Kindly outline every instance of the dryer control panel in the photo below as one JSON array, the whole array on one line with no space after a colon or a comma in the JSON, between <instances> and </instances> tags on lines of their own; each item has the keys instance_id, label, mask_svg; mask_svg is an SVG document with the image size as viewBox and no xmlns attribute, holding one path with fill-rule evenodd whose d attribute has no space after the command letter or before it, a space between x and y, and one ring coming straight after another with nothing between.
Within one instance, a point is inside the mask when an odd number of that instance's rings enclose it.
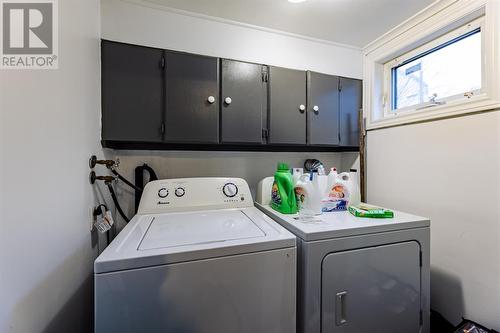
<instances>
[{"instance_id":1,"label":"dryer control panel","mask_svg":"<svg viewBox=\"0 0 500 333\"><path fill-rule=\"evenodd\" d=\"M147 183L142 196L138 210L138 214L152 214L181 211L211 209L242 208L249 207L253 207L253 200L247 183L244 179L238 178L227 178L210 177L206 178L184 178L157 180Z\"/></svg>"}]
</instances>

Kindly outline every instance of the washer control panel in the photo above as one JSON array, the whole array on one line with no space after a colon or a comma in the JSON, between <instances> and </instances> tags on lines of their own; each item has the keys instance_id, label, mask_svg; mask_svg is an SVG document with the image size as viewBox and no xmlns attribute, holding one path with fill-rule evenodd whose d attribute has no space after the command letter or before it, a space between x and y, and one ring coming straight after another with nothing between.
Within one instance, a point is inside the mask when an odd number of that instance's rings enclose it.
<instances>
[{"instance_id":1,"label":"washer control panel","mask_svg":"<svg viewBox=\"0 0 500 333\"><path fill-rule=\"evenodd\" d=\"M253 201L247 182L243 179L239 178L222 178L211 177L207 178L184 178L157 180L148 183L145 188L139 205L138 214L145 214L180 211L210 209L238 208L253 207Z\"/></svg>"}]
</instances>

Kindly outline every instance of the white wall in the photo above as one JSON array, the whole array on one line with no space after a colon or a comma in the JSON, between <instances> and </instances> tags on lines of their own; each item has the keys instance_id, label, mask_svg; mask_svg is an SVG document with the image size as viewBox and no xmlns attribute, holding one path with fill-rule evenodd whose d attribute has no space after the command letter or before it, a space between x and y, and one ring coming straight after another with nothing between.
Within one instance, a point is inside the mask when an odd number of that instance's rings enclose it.
<instances>
[{"instance_id":1,"label":"white wall","mask_svg":"<svg viewBox=\"0 0 500 333\"><path fill-rule=\"evenodd\" d=\"M463 316L500 331L500 210L500 111L379 130L369 131L367 139L367 164L368 198L370 202L429 217L431 221L431 306L456 325Z\"/></svg>"},{"instance_id":2,"label":"white wall","mask_svg":"<svg viewBox=\"0 0 500 333\"><path fill-rule=\"evenodd\" d=\"M278 33L236 24L232 24L200 17L180 14L175 12L142 6L134 3L117 0L102 0L102 38L111 40L201 54L300 69L307 69L326 73L358 78L362 78L362 61L361 50L357 48L340 46L332 43L323 43L309 39L293 37Z\"/></svg>"},{"instance_id":3,"label":"white wall","mask_svg":"<svg viewBox=\"0 0 500 333\"><path fill-rule=\"evenodd\" d=\"M0 332L90 332L92 327L93 299L93 260L97 253L96 239L90 233L89 207L93 206L96 194L88 182L88 156L100 152L99 139L99 0L65 0L59 2L59 70L0 70L0 296Z\"/></svg>"}]
</instances>

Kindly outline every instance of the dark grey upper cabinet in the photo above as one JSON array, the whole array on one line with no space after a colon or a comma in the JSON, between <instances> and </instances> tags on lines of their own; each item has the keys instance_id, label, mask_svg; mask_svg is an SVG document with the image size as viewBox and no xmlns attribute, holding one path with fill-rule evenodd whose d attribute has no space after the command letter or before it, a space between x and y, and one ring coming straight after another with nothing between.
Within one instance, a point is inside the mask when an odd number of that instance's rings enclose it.
<instances>
[{"instance_id":1,"label":"dark grey upper cabinet","mask_svg":"<svg viewBox=\"0 0 500 333\"><path fill-rule=\"evenodd\" d=\"M165 82L165 96L166 100L165 115L165 142L201 143L217 143L219 139L219 122L218 59L216 58L183 53L166 51Z\"/></svg>"},{"instance_id":2,"label":"dark grey upper cabinet","mask_svg":"<svg viewBox=\"0 0 500 333\"><path fill-rule=\"evenodd\" d=\"M267 67L262 65L255 64L223 59L222 64L221 136L222 142L227 143L255 143L259 144L263 143L263 125L266 121L267 103L267 96L266 91L267 85L265 81Z\"/></svg>"},{"instance_id":3,"label":"dark grey upper cabinet","mask_svg":"<svg viewBox=\"0 0 500 333\"><path fill-rule=\"evenodd\" d=\"M361 80L346 78L340 78L340 135L340 146L355 147L359 146L359 111L362 107L362 82Z\"/></svg>"},{"instance_id":4,"label":"dark grey upper cabinet","mask_svg":"<svg viewBox=\"0 0 500 333\"><path fill-rule=\"evenodd\" d=\"M145 142L162 142L163 87L163 71L161 65L164 50L105 41L101 43L102 65L102 140Z\"/></svg>"},{"instance_id":5,"label":"dark grey upper cabinet","mask_svg":"<svg viewBox=\"0 0 500 333\"><path fill-rule=\"evenodd\" d=\"M302 71L270 66L269 73L269 143L274 144L306 144L306 72Z\"/></svg>"},{"instance_id":6,"label":"dark grey upper cabinet","mask_svg":"<svg viewBox=\"0 0 500 333\"><path fill-rule=\"evenodd\" d=\"M102 40L101 44L102 116L102 143L104 147L123 149L161 149L268 150L355 150L359 145L359 113L362 103L362 85L360 80L329 75L218 58Z\"/></svg>"},{"instance_id":7,"label":"dark grey upper cabinet","mask_svg":"<svg viewBox=\"0 0 500 333\"><path fill-rule=\"evenodd\" d=\"M312 145L339 145L339 78L335 76L312 72L308 72L308 143Z\"/></svg>"}]
</instances>

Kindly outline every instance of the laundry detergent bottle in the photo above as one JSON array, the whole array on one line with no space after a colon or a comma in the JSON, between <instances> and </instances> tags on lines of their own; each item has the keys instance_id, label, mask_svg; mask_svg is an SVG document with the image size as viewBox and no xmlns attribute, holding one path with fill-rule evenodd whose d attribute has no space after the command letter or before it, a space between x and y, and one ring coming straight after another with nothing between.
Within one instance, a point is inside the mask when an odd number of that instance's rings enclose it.
<instances>
[{"instance_id":1,"label":"laundry detergent bottle","mask_svg":"<svg viewBox=\"0 0 500 333\"><path fill-rule=\"evenodd\" d=\"M311 217L322 213L322 195L324 191L321 190L321 188L317 171L314 171L309 174L305 174L301 176L299 180L295 186L295 191L299 213L303 217Z\"/></svg>"},{"instance_id":2,"label":"laundry detergent bottle","mask_svg":"<svg viewBox=\"0 0 500 333\"><path fill-rule=\"evenodd\" d=\"M323 212L329 212L342 210L346 210L350 199L350 174L345 172L343 173L337 174L336 170L331 170L328 181L328 185L325 198L323 200Z\"/></svg>"},{"instance_id":3,"label":"laundry detergent bottle","mask_svg":"<svg viewBox=\"0 0 500 333\"><path fill-rule=\"evenodd\" d=\"M288 165L284 163L278 163L278 168L274 176L274 182L272 187L271 198L271 207L275 210L284 214L294 214L298 212L297 206L292 175L290 172L290 169Z\"/></svg>"}]
</instances>

